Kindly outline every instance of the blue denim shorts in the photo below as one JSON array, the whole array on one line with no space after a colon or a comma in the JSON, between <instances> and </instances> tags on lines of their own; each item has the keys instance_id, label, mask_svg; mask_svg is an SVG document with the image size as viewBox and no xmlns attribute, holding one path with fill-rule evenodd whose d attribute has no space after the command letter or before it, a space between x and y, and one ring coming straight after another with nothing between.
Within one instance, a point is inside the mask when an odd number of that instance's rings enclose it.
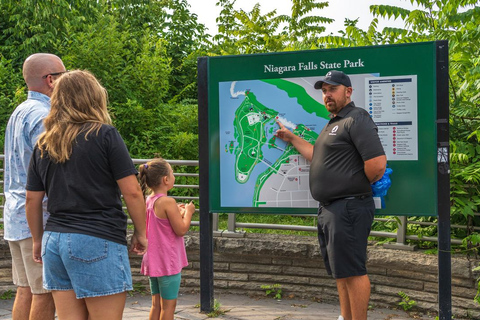
<instances>
[{"instance_id":1,"label":"blue denim shorts","mask_svg":"<svg viewBox=\"0 0 480 320\"><path fill-rule=\"evenodd\" d=\"M110 295L132 290L132 280L127 247L111 241L87 235L72 233L62 233L45 231L42 241L43 279L43 285L45 289L63 291L74 290L77 299Z\"/></svg>"}]
</instances>

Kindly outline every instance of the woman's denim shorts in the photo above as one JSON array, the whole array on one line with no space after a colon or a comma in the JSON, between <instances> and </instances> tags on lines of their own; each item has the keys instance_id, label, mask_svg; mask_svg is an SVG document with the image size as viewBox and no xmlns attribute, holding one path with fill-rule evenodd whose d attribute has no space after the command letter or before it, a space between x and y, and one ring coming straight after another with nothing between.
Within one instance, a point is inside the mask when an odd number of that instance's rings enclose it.
<instances>
[{"instance_id":1,"label":"woman's denim shorts","mask_svg":"<svg viewBox=\"0 0 480 320\"><path fill-rule=\"evenodd\" d=\"M74 233L62 233L45 231L42 241L43 279L43 285L45 289L63 291L74 290L77 299L110 295L132 290L132 280L127 247L121 244L92 236Z\"/></svg>"}]
</instances>

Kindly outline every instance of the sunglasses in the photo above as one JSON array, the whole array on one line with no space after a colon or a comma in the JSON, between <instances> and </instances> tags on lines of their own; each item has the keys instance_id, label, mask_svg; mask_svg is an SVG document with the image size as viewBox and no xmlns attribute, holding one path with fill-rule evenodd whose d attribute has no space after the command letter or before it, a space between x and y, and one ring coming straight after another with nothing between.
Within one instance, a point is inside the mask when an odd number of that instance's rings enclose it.
<instances>
[{"instance_id":1,"label":"sunglasses","mask_svg":"<svg viewBox=\"0 0 480 320\"><path fill-rule=\"evenodd\" d=\"M61 75L68 72L70 70L66 70L66 71L59 72L46 74L47 75L42 76L42 79L46 79L49 75L52 76L56 76Z\"/></svg>"}]
</instances>

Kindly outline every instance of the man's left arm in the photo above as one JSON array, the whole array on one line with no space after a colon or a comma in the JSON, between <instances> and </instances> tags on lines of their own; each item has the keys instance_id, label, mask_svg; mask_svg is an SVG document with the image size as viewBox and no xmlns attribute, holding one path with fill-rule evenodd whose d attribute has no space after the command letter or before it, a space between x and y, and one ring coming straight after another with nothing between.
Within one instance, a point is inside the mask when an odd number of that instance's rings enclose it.
<instances>
[{"instance_id":1,"label":"man's left arm","mask_svg":"<svg viewBox=\"0 0 480 320\"><path fill-rule=\"evenodd\" d=\"M382 156L375 157L364 162L364 168L365 174L370 182L371 183L373 183L381 179L386 169L386 164L387 160L385 155L380 155Z\"/></svg>"}]
</instances>

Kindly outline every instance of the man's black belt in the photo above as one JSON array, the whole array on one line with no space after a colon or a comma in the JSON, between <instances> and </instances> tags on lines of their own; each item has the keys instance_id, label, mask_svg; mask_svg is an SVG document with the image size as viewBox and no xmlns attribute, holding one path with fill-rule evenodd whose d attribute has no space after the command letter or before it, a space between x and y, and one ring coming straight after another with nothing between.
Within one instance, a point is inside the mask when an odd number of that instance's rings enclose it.
<instances>
[{"instance_id":1,"label":"man's black belt","mask_svg":"<svg viewBox=\"0 0 480 320\"><path fill-rule=\"evenodd\" d=\"M323 207L331 205L334 202L340 200L346 200L359 199L361 200L366 198L370 196L364 195L360 195L362 196L354 196L341 198L335 199L331 201L324 202L320 202L320 205Z\"/></svg>"}]
</instances>

